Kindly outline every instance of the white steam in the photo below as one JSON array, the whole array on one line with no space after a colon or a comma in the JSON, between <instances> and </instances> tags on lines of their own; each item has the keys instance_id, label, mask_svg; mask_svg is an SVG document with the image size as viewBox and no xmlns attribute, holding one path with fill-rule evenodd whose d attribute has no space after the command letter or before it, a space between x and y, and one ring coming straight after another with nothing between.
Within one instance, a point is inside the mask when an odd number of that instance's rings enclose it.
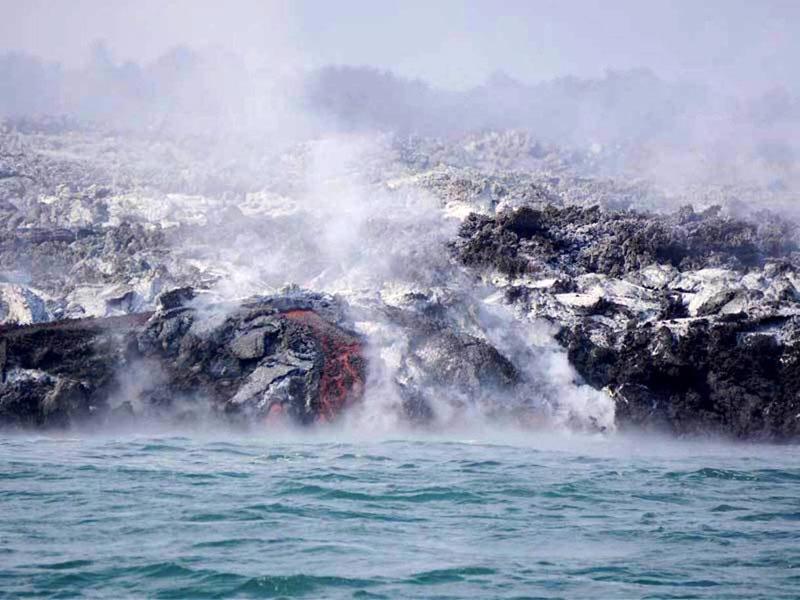
<instances>
[{"instance_id":1,"label":"white steam","mask_svg":"<svg viewBox=\"0 0 800 600\"><path fill-rule=\"evenodd\" d=\"M365 402L348 417L352 426L392 430L402 422L402 401L397 385L420 385L410 358L417 333L391 320L386 312L394 309L416 311L421 305L439 308L457 331L489 342L514 363L524 382L512 390L484 389L474 397L444 386L425 390L439 426L463 426L499 417L542 427L613 429L613 403L609 397L581 384L546 325L522 322L505 307L491 303L490 292L459 268L446 245L455 237L460 221L449 214L442 199L416 187L391 184L404 174L384 136L340 135L306 142L293 156L299 164L294 170L295 197L277 196L265 190L252 194L245 204L254 216L241 231L218 235L211 247L194 247L191 241L175 250L219 278L213 292L227 299L255 294L275 293L288 286L335 294L347 300L356 329L367 339L366 357L369 365Z\"/></svg>"}]
</instances>

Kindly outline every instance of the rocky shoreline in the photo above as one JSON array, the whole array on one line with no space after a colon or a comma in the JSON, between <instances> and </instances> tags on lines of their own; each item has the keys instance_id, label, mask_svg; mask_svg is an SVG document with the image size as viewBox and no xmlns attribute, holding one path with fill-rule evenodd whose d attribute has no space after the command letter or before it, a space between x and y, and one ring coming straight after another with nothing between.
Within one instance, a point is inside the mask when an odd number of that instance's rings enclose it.
<instances>
[{"instance_id":1,"label":"rocky shoreline","mask_svg":"<svg viewBox=\"0 0 800 600\"><path fill-rule=\"evenodd\" d=\"M98 428L109 422L155 419L176 422L197 420L209 415L234 421L261 422L286 416L301 424L331 420L362 396L365 366L359 337L339 324L341 316L333 300L310 294L289 295L278 298L254 298L236 305L199 304L191 289L185 288L160 295L158 309L151 313L134 313L127 316L79 319L5 328L0 334L3 385L0 400L0 421L19 427L44 427L76 424Z\"/></svg>"},{"instance_id":2,"label":"rocky shoreline","mask_svg":"<svg viewBox=\"0 0 800 600\"><path fill-rule=\"evenodd\" d=\"M699 215L688 207L667 216L546 207L540 210L525 207L493 218L470 214L454 247L462 263L497 274L507 298L521 313L552 321L559 328L558 339L567 348L570 362L588 383L613 395L619 425L656 428L680 434L713 433L751 439L793 439L800 433L800 390L795 374L800 356L800 304L796 246L791 242L790 224L773 219L759 224L719 216L718 208Z\"/></svg>"},{"instance_id":3,"label":"rocky shoreline","mask_svg":"<svg viewBox=\"0 0 800 600\"><path fill-rule=\"evenodd\" d=\"M335 421L357 411L374 417L377 404L404 421L428 426L460 419L471 413L544 427L556 425L589 430L644 428L684 435L713 434L742 439L784 441L800 437L800 254L795 223L765 209L742 211L742 193L718 205L707 203L694 208L631 180L582 176L586 161L512 133L451 142L384 137L356 157L358 188L347 182L346 195L368 198L341 222L309 198L336 193L351 172L318 175L319 146L309 145L262 157L262 171L230 161L214 168L216 156L176 141L161 163L136 159L149 141L64 125L41 130L5 125L0 138L0 349L3 377L0 389L0 427L102 427L111 420L162 420L188 422L206 417L251 425L283 420L304 424ZM275 288L273 275L284 271L290 287ZM188 172L189 165L201 165L207 172ZM330 246L353 236L344 249Z\"/></svg>"}]
</instances>

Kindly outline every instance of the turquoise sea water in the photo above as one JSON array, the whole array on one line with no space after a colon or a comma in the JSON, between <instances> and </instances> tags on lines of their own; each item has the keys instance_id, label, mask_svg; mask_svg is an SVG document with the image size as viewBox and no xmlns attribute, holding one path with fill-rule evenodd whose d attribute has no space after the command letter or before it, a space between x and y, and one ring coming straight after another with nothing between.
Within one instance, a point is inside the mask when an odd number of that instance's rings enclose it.
<instances>
[{"instance_id":1,"label":"turquoise sea water","mask_svg":"<svg viewBox=\"0 0 800 600\"><path fill-rule=\"evenodd\" d=\"M800 598L800 450L794 446L756 446L626 437L597 438L496 432L439 438L358 440L330 437L265 439L232 436L6 437L0 440L0 596L205 598L212 597L413 598Z\"/></svg>"}]
</instances>

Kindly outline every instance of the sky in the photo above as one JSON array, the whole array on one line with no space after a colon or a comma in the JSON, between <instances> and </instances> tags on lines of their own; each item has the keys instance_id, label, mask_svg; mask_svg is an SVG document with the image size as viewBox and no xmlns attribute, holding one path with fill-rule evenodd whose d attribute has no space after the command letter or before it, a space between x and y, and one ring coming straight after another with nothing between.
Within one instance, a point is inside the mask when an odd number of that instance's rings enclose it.
<instances>
[{"instance_id":1,"label":"sky","mask_svg":"<svg viewBox=\"0 0 800 600\"><path fill-rule=\"evenodd\" d=\"M798 79L794 65L800 54L800 0L706 0L702 2L679 0L527 0L461 0L407 0L403 2L356 0L325 1L189 0L0 0L0 51L23 51L75 67L86 62L93 41L105 38L116 60L149 61L178 44L196 48L219 47L238 52L253 61L282 65L312 67L327 64L370 65L452 89L461 89L481 83L496 70L530 83L567 75L599 77L607 70L648 67L664 78L698 80L721 86L794 86Z\"/></svg>"}]
</instances>

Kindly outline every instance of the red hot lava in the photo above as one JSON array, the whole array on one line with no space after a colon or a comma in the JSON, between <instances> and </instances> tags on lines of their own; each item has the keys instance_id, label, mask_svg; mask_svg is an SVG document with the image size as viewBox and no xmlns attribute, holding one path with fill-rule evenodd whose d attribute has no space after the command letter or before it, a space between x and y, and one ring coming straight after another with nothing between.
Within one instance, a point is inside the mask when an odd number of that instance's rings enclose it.
<instances>
[{"instance_id":1,"label":"red hot lava","mask_svg":"<svg viewBox=\"0 0 800 600\"><path fill-rule=\"evenodd\" d=\"M346 408L361 398L364 390L364 380L365 364L362 353L362 345L359 339L327 321L311 310L291 310L282 314L285 318L308 327L319 341L322 347L324 358L320 383L319 409L317 421L331 422Z\"/></svg>"}]
</instances>

